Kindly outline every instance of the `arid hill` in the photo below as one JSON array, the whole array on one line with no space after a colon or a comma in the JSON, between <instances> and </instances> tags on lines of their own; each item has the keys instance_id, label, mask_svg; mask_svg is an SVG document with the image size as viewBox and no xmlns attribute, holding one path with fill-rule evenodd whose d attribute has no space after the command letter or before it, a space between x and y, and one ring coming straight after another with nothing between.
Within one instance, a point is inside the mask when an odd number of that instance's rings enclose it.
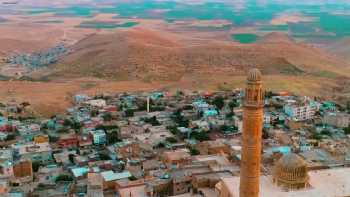
<instances>
[{"instance_id":1,"label":"arid hill","mask_svg":"<svg viewBox=\"0 0 350 197\"><path fill-rule=\"evenodd\" d=\"M336 58L317 48L294 41L283 34L273 33L263 38L255 44L239 44L229 41L223 42L207 41L194 45L184 43L159 32L137 28L137 29L122 31L111 34L97 34L91 35L72 46L72 53L58 64L53 66L49 77L53 79L57 77L96 77L120 80L173 81L179 80L185 75L220 75L218 74L237 76L243 75L250 67L259 67L265 75L294 75L307 74L312 75L322 73L327 73L333 76L350 77L350 67L347 63Z\"/></svg>"},{"instance_id":2,"label":"arid hill","mask_svg":"<svg viewBox=\"0 0 350 197\"><path fill-rule=\"evenodd\" d=\"M350 61L350 39L345 39L331 44L326 47L327 51L328 51L333 54L345 59L345 60Z\"/></svg>"}]
</instances>

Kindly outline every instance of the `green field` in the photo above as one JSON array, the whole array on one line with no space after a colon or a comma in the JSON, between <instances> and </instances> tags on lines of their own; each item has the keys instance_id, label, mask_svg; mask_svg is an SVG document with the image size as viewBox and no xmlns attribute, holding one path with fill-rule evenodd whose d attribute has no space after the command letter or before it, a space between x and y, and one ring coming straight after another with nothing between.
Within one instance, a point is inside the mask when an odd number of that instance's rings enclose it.
<instances>
[{"instance_id":1,"label":"green field","mask_svg":"<svg viewBox=\"0 0 350 197\"><path fill-rule=\"evenodd\" d=\"M138 23L137 22L133 22L117 23L110 22L92 21L85 21L87 22L83 22L79 25L77 27L81 28L85 28L102 29L107 29L124 28L129 28L138 25Z\"/></svg>"},{"instance_id":2,"label":"green field","mask_svg":"<svg viewBox=\"0 0 350 197\"><path fill-rule=\"evenodd\" d=\"M129 18L162 19L170 24L178 20L218 20L216 19L231 21L234 27L252 27L256 29L256 34L276 31L279 32L287 32L290 36L308 41L313 41L323 39L341 39L350 35L350 14L345 10L350 10L350 3L339 0L325 4L321 2L310 2L306 3L300 2L296 3L290 0L280 1L271 0L264 4L258 3L261 1L253 0L244 0L241 10L236 8L236 4L242 4L242 1L238 1L234 0L225 2L217 2L213 1L194 4L177 1L167 0L163 1L149 0L143 0L136 2L116 2L106 7L102 6L99 7L86 5L82 6L75 6L51 8L29 8L24 10L31 14L52 13L57 16L85 17L90 18L99 13L117 14L116 18ZM271 20L277 16L286 13L298 13L315 19L310 22L302 22L290 23L283 25L271 25ZM83 23L79 27L92 28L101 28L103 29L133 26L137 24L126 24L119 26L116 24L109 24L105 23ZM226 26L222 28L198 27L198 30L208 31L213 30L229 30L233 26ZM244 35L243 38L237 38L243 42L253 42L255 38L251 35Z\"/></svg>"},{"instance_id":3,"label":"green field","mask_svg":"<svg viewBox=\"0 0 350 197\"><path fill-rule=\"evenodd\" d=\"M232 36L233 40L238 41L243 44L255 43L258 39L258 36L255 34L233 34Z\"/></svg>"}]
</instances>

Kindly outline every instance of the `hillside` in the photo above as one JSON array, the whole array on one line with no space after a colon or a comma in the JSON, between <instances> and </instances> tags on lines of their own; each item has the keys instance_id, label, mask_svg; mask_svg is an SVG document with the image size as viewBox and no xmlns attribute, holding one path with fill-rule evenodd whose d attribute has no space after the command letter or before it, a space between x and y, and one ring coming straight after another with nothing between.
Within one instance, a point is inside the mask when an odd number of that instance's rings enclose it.
<instances>
[{"instance_id":1,"label":"hillside","mask_svg":"<svg viewBox=\"0 0 350 197\"><path fill-rule=\"evenodd\" d=\"M177 81L187 74L202 76L216 74L221 75L241 76L251 67L259 67L265 75L298 75L303 74L333 76L350 76L350 67L347 63L327 54L322 50L303 44L297 43L286 36L281 34L271 34L254 44L237 44L229 41L223 42L207 41L194 45L183 43L177 39L173 39L165 33L141 29L116 32L112 34L94 34L82 40L71 47L73 53L66 57L58 64L53 66L49 77L53 79L60 77L94 77L118 80Z\"/></svg>"},{"instance_id":2,"label":"hillside","mask_svg":"<svg viewBox=\"0 0 350 197\"><path fill-rule=\"evenodd\" d=\"M326 47L326 50L331 53L345 59L350 62L350 39L345 39L331 44Z\"/></svg>"}]
</instances>

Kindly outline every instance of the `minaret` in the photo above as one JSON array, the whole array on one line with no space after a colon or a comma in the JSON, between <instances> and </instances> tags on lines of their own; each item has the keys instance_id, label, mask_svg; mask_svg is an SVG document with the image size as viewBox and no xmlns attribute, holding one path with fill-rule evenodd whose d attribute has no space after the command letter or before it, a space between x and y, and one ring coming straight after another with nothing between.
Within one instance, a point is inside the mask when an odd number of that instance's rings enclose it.
<instances>
[{"instance_id":1,"label":"minaret","mask_svg":"<svg viewBox=\"0 0 350 197\"><path fill-rule=\"evenodd\" d=\"M150 98L151 97L147 96L147 113L150 113Z\"/></svg>"},{"instance_id":2,"label":"minaret","mask_svg":"<svg viewBox=\"0 0 350 197\"><path fill-rule=\"evenodd\" d=\"M240 184L240 197L259 197L260 175L261 147L262 132L263 118L263 107L264 103L261 76L261 72L257 69L253 69L248 72L247 83L245 93L243 119L242 154L241 161Z\"/></svg>"}]
</instances>

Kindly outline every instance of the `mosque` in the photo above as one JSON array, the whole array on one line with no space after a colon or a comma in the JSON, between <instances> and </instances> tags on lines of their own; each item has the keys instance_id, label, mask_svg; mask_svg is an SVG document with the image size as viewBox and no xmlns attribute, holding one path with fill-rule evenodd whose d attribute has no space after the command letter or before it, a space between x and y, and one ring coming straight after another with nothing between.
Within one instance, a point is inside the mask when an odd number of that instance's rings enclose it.
<instances>
[{"instance_id":1,"label":"mosque","mask_svg":"<svg viewBox=\"0 0 350 197\"><path fill-rule=\"evenodd\" d=\"M219 197L272 197L276 196L281 197L311 197L350 196L350 168L343 168L314 171L308 172L307 165L303 158L293 153L282 156L275 164L272 171L272 175L260 175L262 123L263 119L263 98L262 75L258 69L253 69L248 72L245 94L243 120L242 149L241 170L240 177L234 177L224 178L216 185L216 189L219 193Z\"/></svg>"}]
</instances>

